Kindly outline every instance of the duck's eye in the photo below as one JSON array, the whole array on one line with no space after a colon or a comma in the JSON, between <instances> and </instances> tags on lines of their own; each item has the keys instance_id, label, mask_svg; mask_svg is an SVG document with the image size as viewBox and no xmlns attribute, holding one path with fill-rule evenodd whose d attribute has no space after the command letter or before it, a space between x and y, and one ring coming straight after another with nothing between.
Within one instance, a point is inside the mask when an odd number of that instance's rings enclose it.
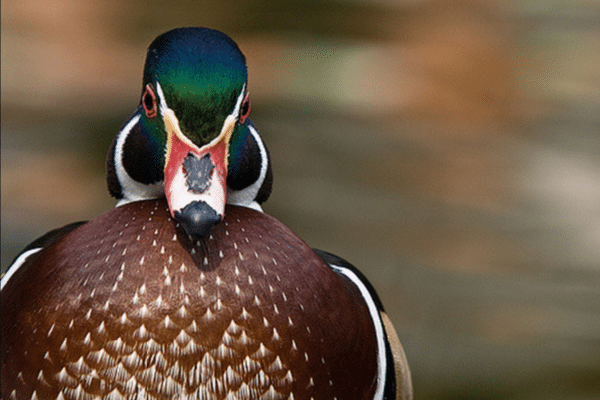
<instances>
[{"instance_id":1,"label":"duck's eye","mask_svg":"<svg viewBox=\"0 0 600 400\"><path fill-rule=\"evenodd\" d=\"M250 103L249 96L247 93L246 96L242 104L240 114L239 121L242 125L246 120L250 112L251 106L250 108Z\"/></svg>"},{"instance_id":2,"label":"duck's eye","mask_svg":"<svg viewBox=\"0 0 600 400\"><path fill-rule=\"evenodd\" d=\"M151 84L147 84L145 88L144 92L142 96L142 104L147 117L150 118L154 118L157 114L157 109L156 96L154 92Z\"/></svg>"}]
</instances>

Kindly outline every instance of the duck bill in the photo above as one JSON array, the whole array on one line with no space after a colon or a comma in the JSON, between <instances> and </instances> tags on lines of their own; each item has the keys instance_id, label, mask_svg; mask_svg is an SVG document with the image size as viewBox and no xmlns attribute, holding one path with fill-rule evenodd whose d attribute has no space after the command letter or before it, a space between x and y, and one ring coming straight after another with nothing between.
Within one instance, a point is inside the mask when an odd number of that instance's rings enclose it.
<instances>
[{"instance_id":1,"label":"duck bill","mask_svg":"<svg viewBox=\"0 0 600 400\"><path fill-rule=\"evenodd\" d=\"M229 143L235 124L235 120L231 115L226 119L221 132L218 137L203 147L198 147L181 132L177 118L171 109L166 109L163 113L167 134L167 144L164 175L165 183L165 192L171 215L178 221L192 238L197 240L208 236L213 226L220 222L224 216L226 200L227 156Z\"/></svg>"}]
</instances>

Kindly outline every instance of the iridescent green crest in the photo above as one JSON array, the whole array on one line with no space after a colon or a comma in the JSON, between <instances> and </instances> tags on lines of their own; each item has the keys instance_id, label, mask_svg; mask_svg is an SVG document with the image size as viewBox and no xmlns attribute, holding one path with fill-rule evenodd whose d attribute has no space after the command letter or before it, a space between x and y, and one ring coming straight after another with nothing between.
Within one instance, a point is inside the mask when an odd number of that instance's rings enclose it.
<instances>
[{"instance_id":1,"label":"iridescent green crest","mask_svg":"<svg viewBox=\"0 0 600 400\"><path fill-rule=\"evenodd\" d=\"M226 118L234 109L236 102L247 80L247 70L244 57L235 42L221 32L205 28L180 28L168 32L157 37L149 47L144 70L143 86L149 83L155 86L160 84L168 106L174 111L179 121L182 132L198 146L202 146L218 136Z\"/></svg>"}]
</instances>

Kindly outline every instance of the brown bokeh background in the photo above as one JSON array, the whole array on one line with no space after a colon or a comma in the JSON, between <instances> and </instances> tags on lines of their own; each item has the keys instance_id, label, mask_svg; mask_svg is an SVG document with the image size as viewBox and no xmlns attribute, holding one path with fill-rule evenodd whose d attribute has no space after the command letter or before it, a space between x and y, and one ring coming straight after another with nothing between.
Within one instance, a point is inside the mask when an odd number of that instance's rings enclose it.
<instances>
[{"instance_id":1,"label":"brown bokeh background","mask_svg":"<svg viewBox=\"0 0 600 400\"><path fill-rule=\"evenodd\" d=\"M237 41L248 58L254 122L269 145L275 172L274 193L265 208L304 238L310 245L337 253L357 265L372 280L397 328L412 368L416 399L591 399L600 396L600 7L594 0L521 1L467 0L300 1L246 0L144 2L137 0L80 1L52 0L3 0L1 9L2 97L2 271L23 246L48 230L75 220L90 219L115 205L105 188L103 162L112 137L139 102L144 50L156 35L177 26L203 25L223 30Z\"/></svg>"}]
</instances>

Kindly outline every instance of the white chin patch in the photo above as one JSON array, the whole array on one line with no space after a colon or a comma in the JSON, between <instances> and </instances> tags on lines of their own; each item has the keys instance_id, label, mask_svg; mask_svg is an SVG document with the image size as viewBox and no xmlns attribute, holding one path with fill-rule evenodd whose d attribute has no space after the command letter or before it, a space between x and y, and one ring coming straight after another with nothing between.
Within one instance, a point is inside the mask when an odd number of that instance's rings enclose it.
<instances>
[{"instance_id":1,"label":"white chin patch","mask_svg":"<svg viewBox=\"0 0 600 400\"><path fill-rule=\"evenodd\" d=\"M173 178L170 193L167 194L170 201L169 205L173 213L176 211L180 211L189 204L195 201L202 201L206 203L219 214L223 215L224 211L226 194L224 188L215 176L212 177L210 184L203 193L197 194L187 188L187 179L181 166ZM215 171L212 172L214 176Z\"/></svg>"}]
</instances>

